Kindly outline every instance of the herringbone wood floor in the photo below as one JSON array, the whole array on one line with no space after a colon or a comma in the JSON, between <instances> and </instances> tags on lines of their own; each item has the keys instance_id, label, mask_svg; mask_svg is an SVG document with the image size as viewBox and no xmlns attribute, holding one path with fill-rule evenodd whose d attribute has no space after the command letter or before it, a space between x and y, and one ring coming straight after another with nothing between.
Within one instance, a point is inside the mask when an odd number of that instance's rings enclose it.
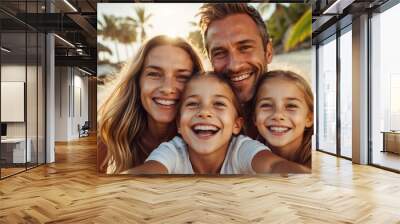
<instances>
[{"instance_id":1,"label":"herringbone wood floor","mask_svg":"<svg viewBox=\"0 0 400 224\"><path fill-rule=\"evenodd\" d=\"M288 177L275 176L251 177L133 177L124 176L102 177L97 175L95 170L96 152L95 138L91 137L67 144L58 144L56 148L56 163L40 167L0 181L0 223L178 223L354 223L400 223L400 175L368 166L352 165L350 161L336 158L316 151L313 155L313 175L292 175Z\"/></svg>"}]
</instances>

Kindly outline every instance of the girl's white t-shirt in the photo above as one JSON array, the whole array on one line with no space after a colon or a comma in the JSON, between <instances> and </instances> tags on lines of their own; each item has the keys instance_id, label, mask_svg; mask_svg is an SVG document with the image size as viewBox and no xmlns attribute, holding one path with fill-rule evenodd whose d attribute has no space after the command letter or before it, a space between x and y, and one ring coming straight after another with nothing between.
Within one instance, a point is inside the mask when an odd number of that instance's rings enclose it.
<instances>
[{"instance_id":1,"label":"girl's white t-shirt","mask_svg":"<svg viewBox=\"0 0 400 224\"><path fill-rule=\"evenodd\" d=\"M259 152L263 150L270 150L268 147L258 141L243 135L232 137L232 138L228 148L227 154L223 163L220 174L255 174L255 173L251 165L253 157ZM147 161L151 160L156 161L164 165L167 169L169 174L194 174L194 172L190 161L186 143L185 143L181 137L177 136L170 141L160 144L149 156L146 160Z\"/></svg>"}]
</instances>

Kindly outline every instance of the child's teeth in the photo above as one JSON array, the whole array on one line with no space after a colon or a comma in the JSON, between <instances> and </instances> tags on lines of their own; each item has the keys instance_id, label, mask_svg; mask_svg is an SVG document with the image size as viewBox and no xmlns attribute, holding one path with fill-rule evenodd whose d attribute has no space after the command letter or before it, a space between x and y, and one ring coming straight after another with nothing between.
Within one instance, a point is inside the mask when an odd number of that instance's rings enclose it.
<instances>
[{"instance_id":1,"label":"child's teeth","mask_svg":"<svg viewBox=\"0 0 400 224\"><path fill-rule=\"evenodd\" d=\"M270 127L271 132L272 131L279 132L284 132L288 130L289 130L289 128L283 127Z\"/></svg>"},{"instance_id":2,"label":"child's teeth","mask_svg":"<svg viewBox=\"0 0 400 224\"><path fill-rule=\"evenodd\" d=\"M210 130L212 131L216 131L218 130L215 126L207 125L197 125L193 128L196 130L201 130L206 131Z\"/></svg>"}]
</instances>

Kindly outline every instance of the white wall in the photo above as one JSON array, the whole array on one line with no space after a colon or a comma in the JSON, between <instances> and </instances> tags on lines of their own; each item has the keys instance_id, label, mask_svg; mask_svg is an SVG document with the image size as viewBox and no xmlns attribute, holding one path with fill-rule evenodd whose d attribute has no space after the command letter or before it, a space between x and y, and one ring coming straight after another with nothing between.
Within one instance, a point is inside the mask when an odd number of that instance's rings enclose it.
<instances>
[{"instance_id":1,"label":"white wall","mask_svg":"<svg viewBox=\"0 0 400 224\"><path fill-rule=\"evenodd\" d=\"M78 123L81 127L83 125L85 121L88 121L88 77L78 70L75 69L74 76L74 86L75 92L72 93L76 95L74 95L75 105L79 105L74 107L75 113L74 112L74 117L72 125L72 131L71 136L72 134L73 138L79 138L78 127ZM77 90L80 90L80 93L77 92ZM80 98L79 96L78 94L80 94ZM81 111L78 110L81 109ZM79 101L81 102L76 102Z\"/></svg>"},{"instance_id":2,"label":"white wall","mask_svg":"<svg viewBox=\"0 0 400 224\"><path fill-rule=\"evenodd\" d=\"M11 64L7 65L2 65L1 68L1 81L12 81L25 82L25 77L26 73L25 69L25 64L23 65L14 64ZM25 122L7 122L7 136L10 137L25 137ZM33 68L28 66L28 72ZM28 97L34 94L32 94L27 93ZM7 110L7 108L1 108L1 110Z\"/></svg>"},{"instance_id":3,"label":"white wall","mask_svg":"<svg viewBox=\"0 0 400 224\"><path fill-rule=\"evenodd\" d=\"M36 66L21 64L3 64L1 67L1 81L20 82L24 82L26 87L26 107L25 102L21 112L26 114L26 120L21 122L7 122L7 137L12 138L25 138L25 134L29 140L30 139L32 155L32 161L35 163L38 157L40 163L44 163L45 156L44 155L45 146L44 137L45 132L44 127L45 122L44 119L44 88L42 68L40 65ZM9 107L2 107L1 110L13 113L13 111L6 111L13 109ZM8 96L2 96L3 98Z\"/></svg>"},{"instance_id":4,"label":"white wall","mask_svg":"<svg viewBox=\"0 0 400 224\"><path fill-rule=\"evenodd\" d=\"M88 118L88 78L83 76L83 73L76 69L71 67L56 67L56 80L55 103L56 128L55 139L57 141L67 141L79 138L78 127L78 123L81 127Z\"/></svg>"},{"instance_id":5,"label":"white wall","mask_svg":"<svg viewBox=\"0 0 400 224\"><path fill-rule=\"evenodd\" d=\"M69 118L68 110L69 106L68 102L69 98L68 93L69 92L68 88L70 83L68 73L69 69L66 67L56 67L55 70L55 141L68 141L68 116Z\"/></svg>"}]
</instances>

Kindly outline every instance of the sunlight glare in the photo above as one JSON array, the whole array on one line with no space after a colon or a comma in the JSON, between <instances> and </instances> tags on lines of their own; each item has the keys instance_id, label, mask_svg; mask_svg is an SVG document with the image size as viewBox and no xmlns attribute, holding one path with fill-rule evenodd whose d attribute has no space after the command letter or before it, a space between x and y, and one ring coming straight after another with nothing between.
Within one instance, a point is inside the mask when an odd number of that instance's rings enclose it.
<instances>
[{"instance_id":1,"label":"sunlight glare","mask_svg":"<svg viewBox=\"0 0 400 224\"><path fill-rule=\"evenodd\" d=\"M196 19L195 16L201 4L173 4L163 4L161 8L159 4L156 4L146 5L149 10L154 15L151 19L151 23L153 24L153 28L150 36L156 35L163 34L173 37L178 37L186 38L189 32L193 29L189 22L192 21L197 21L197 17Z\"/></svg>"}]
</instances>

